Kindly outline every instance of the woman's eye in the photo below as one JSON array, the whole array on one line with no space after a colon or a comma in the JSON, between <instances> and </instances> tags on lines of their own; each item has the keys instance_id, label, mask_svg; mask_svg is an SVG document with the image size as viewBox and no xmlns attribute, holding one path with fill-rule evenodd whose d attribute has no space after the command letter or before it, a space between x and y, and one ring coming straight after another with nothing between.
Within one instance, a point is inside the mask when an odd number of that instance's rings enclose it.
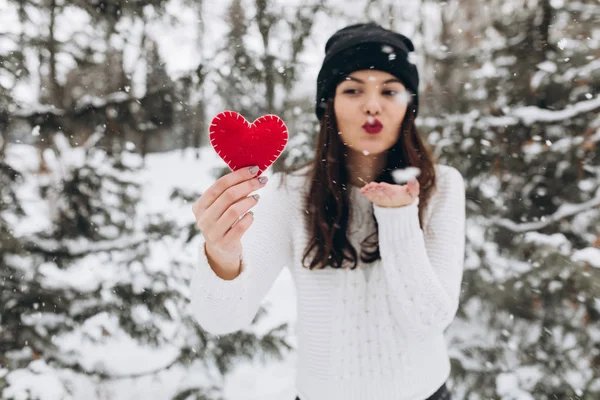
<instances>
[{"instance_id":1,"label":"woman's eye","mask_svg":"<svg viewBox=\"0 0 600 400\"><path fill-rule=\"evenodd\" d=\"M382 93L385 95L390 96L395 96L399 93L397 91L393 90L386 90Z\"/></svg>"},{"instance_id":2,"label":"woman's eye","mask_svg":"<svg viewBox=\"0 0 600 400\"><path fill-rule=\"evenodd\" d=\"M344 90L344 93L347 94L354 94L358 93L358 90L356 89L348 89Z\"/></svg>"}]
</instances>

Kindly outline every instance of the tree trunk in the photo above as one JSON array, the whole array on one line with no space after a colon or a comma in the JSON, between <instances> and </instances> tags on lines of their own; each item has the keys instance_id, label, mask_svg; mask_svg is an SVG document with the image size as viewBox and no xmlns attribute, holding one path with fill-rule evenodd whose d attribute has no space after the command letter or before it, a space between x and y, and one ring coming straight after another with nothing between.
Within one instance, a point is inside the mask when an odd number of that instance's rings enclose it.
<instances>
[{"instance_id":1,"label":"tree trunk","mask_svg":"<svg viewBox=\"0 0 600 400\"><path fill-rule=\"evenodd\" d=\"M55 29L57 5L55 0L50 0L50 21L48 41L48 49L50 57L49 62L49 67L50 73L49 82L51 93L51 101L53 105L59 108L64 108L62 92L62 88L57 79L57 71L56 64L57 66L56 55L58 50L57 47L57 43L55 37Z\"/></svg>"},{"instance_id":2,"label":"tree trunk","mask_svg":"<svg viewBox=\"0 0 600 400\"><path fill-rule=\"evenodd\" d=\"M274 67L274 58L270 53L269 47L270 41L270 31L273 21L267 12L268 0L256 0L257 14L257 18L265 52L263 58L264 71L265 91L267 113L275 113L274 107L275 101L274 97L275 93L275 85L276 79Z\"/></svg>"}]
</instances>

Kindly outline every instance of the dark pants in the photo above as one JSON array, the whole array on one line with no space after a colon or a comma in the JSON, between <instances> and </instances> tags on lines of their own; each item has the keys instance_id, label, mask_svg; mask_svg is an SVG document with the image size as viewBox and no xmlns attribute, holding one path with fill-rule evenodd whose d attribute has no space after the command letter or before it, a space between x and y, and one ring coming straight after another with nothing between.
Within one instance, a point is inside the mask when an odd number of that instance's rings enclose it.
<instances>
[{"instance_id":1,"label":"dark pants","mask_svg":"<svg viewBox=\"0 0 600 400\"><path fill-rule=\"evenodd\" d=\"M452 400L452 397L445 384L443 384L435 393L426 399L424 400ZM300 398L296 396L296 400L300 400Z\"/></svg>"}]
</instances>

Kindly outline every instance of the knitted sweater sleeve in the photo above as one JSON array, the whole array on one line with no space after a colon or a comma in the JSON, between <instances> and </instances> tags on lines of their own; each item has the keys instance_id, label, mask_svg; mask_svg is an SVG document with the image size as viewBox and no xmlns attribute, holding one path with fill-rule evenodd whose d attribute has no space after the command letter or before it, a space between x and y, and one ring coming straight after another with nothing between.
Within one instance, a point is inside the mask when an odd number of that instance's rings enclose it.
<instances>
[{"instance_id":1,"label":"knitted sweater sleeve","mask_svg":"<svg viewBox=\"0 0 600 400\"><path fill-rule=\"evenodd\" d=\"M409 337L422 338L430 334L442 332L453 320L458 307L463 270L465 243L465 190L463 178L457 169L445 166L439 175L436 200L431 202L432 212L429 222L425 227L425 231L421 230L418 217L418 199L410 205L396 208L384 208L374 205L374 214L379 226L379 243L384 275L385 293L391 305L392 313L398 323L399 328Z\"/></svg>"},{"instance_id":2,"label":"knitted sweater sleeve","mask_svg":"<svg viewBox=\"0 0 600 400\"><path fill-rule=\"evenodd\" d=\"M279 172L270 178L268 184L259 191L260 199L253 208L254 222L242 237L242 271L234 280L224 280L217 276L209 265L205 251L205 243L202 238L199 254L199 263L191 280L191 314L206 331L213 334L227 334L243 329L251 324L259 308L260 304L284 266L290 265L292 257L291 224L286 222L287 204L279 184L281 177Z\"/></svg>"}]
</instances>

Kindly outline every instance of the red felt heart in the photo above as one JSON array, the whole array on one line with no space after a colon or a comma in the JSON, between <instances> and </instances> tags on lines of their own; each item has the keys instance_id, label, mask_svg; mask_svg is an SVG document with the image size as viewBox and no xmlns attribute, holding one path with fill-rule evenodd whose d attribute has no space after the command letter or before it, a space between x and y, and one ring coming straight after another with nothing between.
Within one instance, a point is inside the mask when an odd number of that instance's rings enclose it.
<instances>
[{"instance_id":1,"label":"red felt heart","mask_svg":"<svg viewBox=\"0 0 600 400\"><path fill-rule=\"evenodd\" d=\"M263 172L280 156L288 141L288 130L282 119L275 115L265 115L257 119L251 124L241 115L233 111L225 111L216 115L211 122L209 137L212 145L217 153L233 171L255 165L259 167L259 175Z\"/></svg>"}]
</instances>

